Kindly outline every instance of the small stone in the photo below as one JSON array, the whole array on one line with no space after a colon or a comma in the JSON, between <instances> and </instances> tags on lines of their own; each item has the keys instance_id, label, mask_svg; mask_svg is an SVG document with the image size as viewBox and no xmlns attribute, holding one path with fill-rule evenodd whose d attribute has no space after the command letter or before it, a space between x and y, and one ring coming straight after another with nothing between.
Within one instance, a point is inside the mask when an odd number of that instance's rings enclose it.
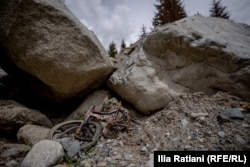
<instances>
[{"instance_id":1,"label":"small stone","mask_svg":"<svg viewBox=\"0 0 250 167\"><path fill-rule=\"evenodd\" d=\"M171 133L165 133L165 137L170 137Z\"/></svg>"},{"instance_id":2,"label":"small stone","mask_svg":"<svg viewBox=\"0 0 250 167\"><path fill-rule=\"evenodd\" d=\"M203 116L197 118L199 123L204 125L206 122L206 118Z\"/></svg>"},{"instance_id":3,"label":"small stone","mask_svg":"<svg viewBox=\"0 0 250 167\"><path fill-rule=\"evenodd\" d=\"M99 162L97 165L97 167L107 167L107 165L108 167L107 162L102 161L104 162Z\"/></svg>"},{"instance_id":4,"label":"small stone","mask_svg":"<svg viewBox=\"0 0 250 167\"><path fill-rule=\"evenodd\" d=\"M69 158L73 158L80 150L80 142L78 140L74 140L70 138L63 138L61 139L56 139L57 142L61 143Z\"/></svg>"},{"instance_id":5,"label":"small stone","mask_svg":"<svg viewBox=\"0 0 250 167\"><path fill-rule=\"evenodd\" d=\"M189 145L185 145L184 148L185 150L189 150L193 147Z\"/></svg>"},{"instance_id":6,"label":"small stone","mask_svg":"<svg viewBox=\"0 0 250 167\"><path fill-rule=\"evenodd\" d=\"M201 113L203 112L197 113L193 112L190 114L191 118L195 118L194 119L199 117L204 116L202 117L208 116L208 113Z\"/></svg>"},{"instance_id":7,"label":"small stone","mask_svg":"<svg viewBox=\"0 0 250 167\"><path fill-rule=\"evenodd\" d=\"M236 141L241 144L243 145L247 143L246 142L240 135L236 135Z\"/></svg>"},{"instance_id":8,"label":"small stone","mask_svg":"<svg viewBox=\"0 0 250 167\"><path fill-rule=\"evenodd\" d=\"M113 139L109 139L108 138L107 143L112 143L113 141Z\"/></svg>"},{"instance_id":9,"label":"small stone","mask_svg":"<svg viewBox=\"0 0 250 167\"><path fill-rule=\"evenodd\" d=\"M113 146L118 146L118 140L114 139L113 142Z\"/></svg>"},{"instance_id":10,"label":"small stone","mask_svg":"<svg viewBox=\"0 0 250 167\"><path fill-rule=\"evenodd\" d=\"M185 119L187 118L185 118L181 120L182 127L186 127L188 124L189 122Z\"/></svg>"},{"instance_id":11,"label":"small stone","mask_svg":"<svg viewBox=\"0 0 250 167\"><path fill-rule=\"evenodd\" d=\"M228 109L223 112L231 118L234 119L239 119L243 120L244 118L244 117L241 111L239 110L241 109L235 108L231 108L233 109Z\"/></svg>"},{"instance_id":12,"label":"small stone","mask_svg":"<svg viewBox=\"0 0 250 167\"><path fill-rule=\"evenodd\" d=\"M219 124L221 124L225 122L230 122L230 118L226 115L224 114L220 114L222 115L219 115L216 117Z\"/></svg>"},{"instance_id":13,"label":"small stone","mask_svg":"<svg viewBox=\"0 0 250 167\"><path fill-rule=\"evenodd\" d=\"M14 167L18 165L18 163L14 160L12 160L10 161L5 164L6 166L7 167Z\"/></svg>"},{"instance_id":14,"label":"small stone","mask_svg":"<svg viewBox=\"0 0 250 167\"><path fill-rule=\"evenodd\" d=\"M147 152L148 151L147 146L146 148L145 146L141 148L142 153L143 152Z\"/></svg>"},{"instance_id":15,"label":"small stone","mask_svg":"<svg viewBox=\"0 0 250 167\"><path fill-rule=\"evenodd\" d=\"M80 162L80 166L89 167L96 167L96 162L92 159L84 159L84 160Z\"/></svg>"},{"instance_id":16,"label":"small stone","mask_svg":"<svg viewBox=\"0 0 250 167\"><path fill-rule=\"evenodd\" d=\"M223 131L219 131L218 134L221 138L224 138L225 136L225 132Z\"/></svg>"},{"instance_id":17,"label":"small stone","mask_svg":"<svg viewBox=\"0 0 250 167\"><path fill-rule=\"evenodd\" d=\"M122 159L122 157L119 153L118 155L112 157L112 159L118 160Z\"/></svg>"},{"instance_id":18,"label":"small stone","mask_svg":"<svg viewBox=\"0 0 250 167\"><path fill-rule=\"evenodd\" d=\"M143 146L140 151L144 153L147 153L148 151L146 147L144 146Z\"/></svg>"}]
</instances>

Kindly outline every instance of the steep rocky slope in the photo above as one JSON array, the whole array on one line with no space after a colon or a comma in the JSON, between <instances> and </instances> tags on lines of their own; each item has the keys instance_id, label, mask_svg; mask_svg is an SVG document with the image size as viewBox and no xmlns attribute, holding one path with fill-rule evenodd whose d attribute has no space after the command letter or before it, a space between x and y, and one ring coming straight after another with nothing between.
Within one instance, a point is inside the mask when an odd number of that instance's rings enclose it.
<instances>
[{"instance_id":1,"label":"steep rocky slope","mask_svg":"<svg viewBox=\"0 0 250 167\"><path fill-rule=\"evenodd\" d=\"M198 15L183 19L173 23L158 27L146 37L139 42L137 49L131 53L130 57L124 66L123 66L112 75L108 83L109 87L123 98L131 103L142 113L147 114L160 109L164 107L175 98L188 90L201 91L208 93L213 93L218 90L222 90L249 100L250 98L249 89L250 69L250 52L249 48L250 42L250 28L248 25L238 24L225 19L215 18L209 18Z\"/></svg>"}]
</instances>

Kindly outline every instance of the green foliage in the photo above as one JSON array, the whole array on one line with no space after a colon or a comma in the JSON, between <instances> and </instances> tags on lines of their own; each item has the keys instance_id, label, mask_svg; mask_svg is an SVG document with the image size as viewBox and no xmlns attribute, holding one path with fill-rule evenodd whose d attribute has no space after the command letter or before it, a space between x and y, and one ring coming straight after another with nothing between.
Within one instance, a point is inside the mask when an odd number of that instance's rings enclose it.
<instances>
[{"instance_id":1,"label":"green foliage","mask_svg":"<svg viewBox=\"0 0 250 167\"><path fill-rule=\"evenodd\" d=\"M114 58L118 52L116 47L116 43L115 45L114 41L112 41L109 46L108 53L110 56L111 57L113 57Z\"/></svg>"},{"instance_id":2,"label":"green foliage","mask_svg":"<svg viewBox=\"0 0 250 167\"><path fill-rule=\"evenodd\" d=\"M183 4L181 0L156 0L158 3L154 5L156 9L155 15L153 19L152 23L154 27L160 25L164 25L164 24L173 22L181 19L187 17L187 15L184 9Z\"/></svg>"},{"instance_id":3,"label":"green foliage","mask_svg":"<svg viewBox=\"0 0 250 167\"><path fill-rule=\"evenodd\" d=\"M227 7L224 6L224 8L221 4L221 0L213 0L212 3L212 7L210 9L210 16L213 17L218 17L222 18L229 19L230 15L229 14L226 10Z\"/></svg>"}]
</instances>

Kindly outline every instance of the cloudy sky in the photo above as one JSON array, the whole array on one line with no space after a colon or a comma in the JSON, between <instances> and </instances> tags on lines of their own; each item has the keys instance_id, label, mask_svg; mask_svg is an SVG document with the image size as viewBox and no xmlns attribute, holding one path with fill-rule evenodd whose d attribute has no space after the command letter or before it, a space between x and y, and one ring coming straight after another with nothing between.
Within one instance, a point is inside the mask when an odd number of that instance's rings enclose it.
<instances>
[{"instance_id":1,"label":"cloudy sky","mask_svg":"<svg viewBox=\"0 0 250 167\"><path fill-rule=\"evenodd\" d=\"M115 42L118 48L119 48L122 39L124 39L127 45L138 40L142 25L145 25L147 31L150 31L150 27L152 26L152 19L154 16L155 8L153 5L157 0L63 0L66 5L76 16L80 21L95 33L106 49L111 41ZM230 18L237 22L242 23L246 23L250 25L250 0L222 0L222 5L227 7L227 9L230 13ZM208 16L212 0L183 0L184 6L188 16L192 16L198 12L204 16Z\"/></svg>"}]
</instances>

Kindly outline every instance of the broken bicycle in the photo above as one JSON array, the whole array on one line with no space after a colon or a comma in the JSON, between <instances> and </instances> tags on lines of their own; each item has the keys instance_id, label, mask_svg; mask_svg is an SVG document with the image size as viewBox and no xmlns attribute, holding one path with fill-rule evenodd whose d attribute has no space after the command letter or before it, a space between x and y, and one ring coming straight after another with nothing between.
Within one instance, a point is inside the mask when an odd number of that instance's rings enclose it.
<instances>
[{"instance_id":1,"label":"broken bicycle","mask_svg":"<svg viewBox=\"0 0 250 167\"><path fill-rule=\"evenodd\" d=\"M116 132L118 131L129 130L131 122L131 121L135 122L136 120L132 119L129 115L129 111L122 107L121 103L119 103L115 110L104 112L105 111L99 112L95 110L95 105L91 105L91 106L87 112L86 115L85 119L81 120L71 120L60 123L56 125L49 131L48 135L48 139L54 140L55 139L59 139L68 137L72 138L81 142L81 145L80 150L88 150L93 147L97 143L99 138L103 133L103 127L100 122L104 122L106 123L106 127L105 128L110 130L111 131ZM104 117L107 116L109 117Z\"/></svg>"}]
</instances>

